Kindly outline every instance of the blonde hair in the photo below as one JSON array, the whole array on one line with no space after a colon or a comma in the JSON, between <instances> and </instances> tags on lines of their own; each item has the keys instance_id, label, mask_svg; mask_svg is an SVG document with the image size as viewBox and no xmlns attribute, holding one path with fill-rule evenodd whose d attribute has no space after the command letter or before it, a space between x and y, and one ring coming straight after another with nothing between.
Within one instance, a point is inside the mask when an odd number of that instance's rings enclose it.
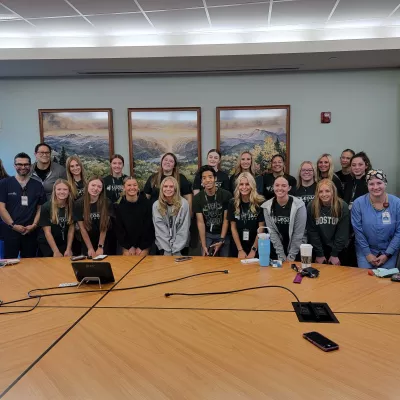
<instances>
[{"instance_id":1,"label":"blonde hair","mask_svg":"<svg viewBox=\"0 0 400 400\"><path fill-rule=\"evenodd\" d=\"M73 223L72 213L73 215L73 202L71 186L67 180L61 179L57 179L53 186L51 198L50 213L50 220L52 224L59 224L59 210L60 208L58 204L58 200L56 196L56 188L58 184L63 184L68 187L69 193L67 200L66 198L65 207L65 218L69 226Z\"/></svg>"},{"instance_id":2,"label":"blonde hair","mask_svg":"<svg viewBox=\"0 0 400 400\"><path fill-rule=\"evenodd\" d=\"M74 155L67 158L66 163L66 169L67 179L71 189L71 193L72 193L74 199L76 199L78 193L74 178L73 177L71 172L70 171L70 165L72 161L76 161L81 168L81 179L84 186L86 185L85 171L82 162L79 157Z\"/></svg>"},{"instance_id":3,"label":"blonde hair","mask_svg":"<svg viewBox=\"0 0 400 400\"><path fill-rule=\"evenodd\" d=\"M325 157L328 158L330 165L329 172L328 170L328 175L327 179L328 179L332 180L334 175L334 166L333 159L331 155L332 154L324 153L318 159L316 164L317 166L317 182L318 182L323 179L324 179L321 175L321 173L318 167L318 164L321 159Z\"/></svg>"},{"instance_id":4,"label":"blonde hair","mask_svg":"<svg viewBox=\"0 0 400 400\"><path fill-rule=\"evenodd\" d=\"M241 179L247 179L251 189L250 196L249 194L250 200L250 209L253 214L255 214L260 206L265 200L265 198L257 192L255 178L248 172L241 172L236 181L237 183L236 187L234 191L234 205L235 215L239 215L240 213L241 193L240 195L239 186Z\"/></svg>"},{"instance_id":5,"label":"blonde hair","mask_svg":"<svg viewBox=\"0 0 400 400\"><path fill-rule=\"evenodd\" d=\"M319 197L320 188L324 185L328 186L332 192L332 197L330 206L331 208L331 216L336 218L340 218L342 212L343 200L339 198L337 193L337 189L335 185L332 180L326 178L321 180L317 184L316 188L315 197L312 202L311 205L312 216L317 220L320 216L320 210L323 205Z\"/></svg>"},{"instance_id":6,"label":"blonde hair","mask_svg":"<svg viewBox=\"0 0 400 400\"><path fill-rule=\"evenodd\" d=\"M172 181L174 186L174 193L172 201L172 215L175 216L177 215L182 205L182 199L180 195L178 181L172 176L168 176L161 181L160 187L158 203L158 210L163 217L167 214L168 203L163 193L163 188L165 184L168 180Z\"/></svg>"},{"instance_id":7,"label":"blonde hair","mask_svg":"<svg viewBox=\"0 0 400 400\"><path fill-rule=\"evenodd\" d=\"M312 166L314 177L313 175L314 182L316 182L317 176L316 168L314 164L310 161L303 161L300 165L298 171L297 188L298 190L301 185L302 181L301 174L301 170L303 166L303 165L308 164Z\"/></svg>"},{"instance_id":8,"label":"blonde hair","mask_svg":"<svg viewBox=\"0 0 400 400\"><path fill-rule=\"evenodd\" d=\"M244 154L249 154L251 157L250 173L254 176L255 174L255 168L254 159L252 153L249 151L244 151L238 156L236 165L234 171L234 176L236 176L243 172L241 165L241 159Z\"/></svg>"},{"instance_id":9,"label":"blonde hair","mask_svg":"<svg viewBox=\"0 0 400 400\"><path fill-rule=\"evenodd\" d=\"M137 194L138 198L140 194L140 188L139 183L136 177L132 176L128 176L123 179L123 181L124 189L121 191L119 199L115 202L119 205L123 197L126 197L125 184L127 181L131 180L135 180L137 184L139 189Z\"/></svg>"}]
</instances>

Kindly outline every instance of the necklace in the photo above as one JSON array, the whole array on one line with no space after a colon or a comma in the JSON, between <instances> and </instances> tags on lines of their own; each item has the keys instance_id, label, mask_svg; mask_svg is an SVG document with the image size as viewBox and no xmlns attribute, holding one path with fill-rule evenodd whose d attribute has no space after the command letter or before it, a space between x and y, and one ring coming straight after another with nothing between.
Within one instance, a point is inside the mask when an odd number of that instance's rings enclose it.
<instances>
[{"instance_id":1,"label":"necklace","mask_svg":"<svg viewBox=\"0 0 400 400\"><path fill-rule=\"evenodd\" d=\"M375 203L371 201L371 196L369 196L369 199L372 206L376 211L381 211L386 210L389 206L388 197L386 193L385 200L382 204L383 206L383 208L377 208L375 207Z\"/></svg>"}]
</instances>

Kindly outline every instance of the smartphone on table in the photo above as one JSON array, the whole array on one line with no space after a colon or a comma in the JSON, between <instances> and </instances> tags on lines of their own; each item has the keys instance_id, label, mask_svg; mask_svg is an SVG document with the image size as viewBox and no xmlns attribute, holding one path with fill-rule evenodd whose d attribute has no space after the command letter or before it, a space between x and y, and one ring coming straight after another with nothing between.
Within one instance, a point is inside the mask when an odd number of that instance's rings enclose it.
<instances>
[{"instance_id":1,"label":"smartphone on table","mask_svg":"<svg viewBox=\"0 0 400 400\"><path fill-rule=\"evenodd\" d=\"M303 333L303 337L322 350L326 352L337 350L339 349L339 345L317 332L313 331L314 332Z\"/></svg>"}]
</instances>

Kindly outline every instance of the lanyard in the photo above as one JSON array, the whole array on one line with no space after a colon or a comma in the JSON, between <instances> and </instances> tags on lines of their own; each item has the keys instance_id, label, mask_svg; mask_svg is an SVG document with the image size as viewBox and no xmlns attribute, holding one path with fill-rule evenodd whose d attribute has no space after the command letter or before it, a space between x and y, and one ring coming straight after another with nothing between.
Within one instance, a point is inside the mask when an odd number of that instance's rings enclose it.
<instances>
[{"instance_id":1,"label":"lanyard","mask_svg":"<svg viewBox=\"0 0 400 400\"><path fill-rule=\"evenodd\" d=\"M216 202L217 193L217 189L216 187L216 191L214 195L214 198L213 202ZM205 194L205 198L207 203L209 203L208 194L207 196L206 192L204 192Z\"/></svg>"}]
</instances>

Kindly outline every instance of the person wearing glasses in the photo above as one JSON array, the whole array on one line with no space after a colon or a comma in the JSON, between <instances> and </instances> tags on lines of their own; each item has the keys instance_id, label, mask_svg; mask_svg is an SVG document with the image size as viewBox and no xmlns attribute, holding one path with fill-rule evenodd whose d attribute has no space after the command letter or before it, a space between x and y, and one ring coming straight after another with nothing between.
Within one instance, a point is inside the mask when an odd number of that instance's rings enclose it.
<instances>
[{"instance_id":1,"label":"person wearing glasses","mask_svg":"<svg viewBox=\"0 0 400 400\"><path fill-rule=\"evenodd\" d=\"M316 182L316 172L314 164L310 161L303 161L299 168L298 175L297 188L296 186L295 196L299 198L304 202L307 208L308 204L314 200L317 185Z\"/></svg>"},{"instance_id":2,"label":"person wearing glasses","mask_svg":"<svg viewBox=\"0 0 400 400\"><path fill-rule=\"evenodd\" d=\"M31 170L31 178L38 181L42 183L46 194L47 200L50 200L54 184L58 179L67 179L66 171L64 167L51 160L51 153L52 149L48 144L44 143L39 143L35 148L35 152L36 162L32 165Z\"/></svg>"},{"instance_id":3,"label":"person wearing glasses","mask_svg":"<svg viewBox=\"0 0 400 400\"><path fill-rule=\"evenodd\" d=\"M30 178L31 158L25 153L18 153L14 159L14 166L16 171L16 175L0 181L0 217L7 226L4 230L4 244L5 249L4 254L5 258L17 258L19 254L21 258L28 258L35 257L37 252L37 234L36 229L39 222L41 207L46 201L43 185L35 180Z\"/></svg>"}]
</instances>

